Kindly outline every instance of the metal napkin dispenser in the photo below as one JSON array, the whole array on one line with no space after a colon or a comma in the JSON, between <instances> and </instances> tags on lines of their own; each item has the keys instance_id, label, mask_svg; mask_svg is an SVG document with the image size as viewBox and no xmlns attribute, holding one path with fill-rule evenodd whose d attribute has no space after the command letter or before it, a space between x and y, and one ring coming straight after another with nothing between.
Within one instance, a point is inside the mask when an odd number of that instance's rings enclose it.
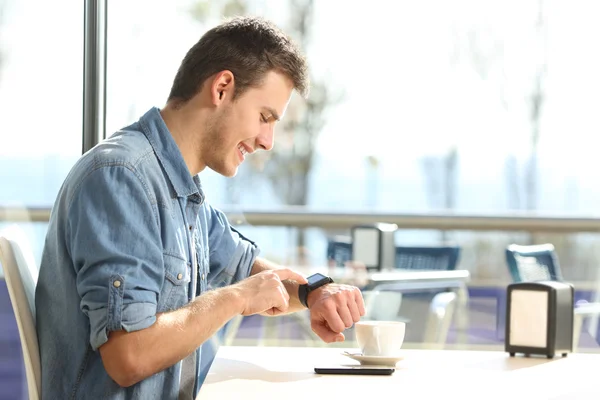
<instances>
[{"instance_id":1,"label":"metal napkin dispenser","mask_svg":"<svg viewBox=\"0 0 600 400\"><path fill-rule=\"evenodd\" d=\"M379 223L367 225L357 225L352 228L352 260L357 262L364 263L368 270L390 270L395 268L395 234L398 228L397 224Z\"/></svg>"},{"instance_id":2,"label":"metal napkin dispenser","mask_svg":"<svg viewBox=\"0 0 600 400\"><path fill-rule=\"evenodd\" d=\"M564 356L573 351L574 297L574 290L572 285L564 282L550 281L539 281L535 282L521 282L508 285L507 294L505 349L512 357L517 353L545 355L549 358L553 358L557 354Z\"/></svg>"}]
</instances>

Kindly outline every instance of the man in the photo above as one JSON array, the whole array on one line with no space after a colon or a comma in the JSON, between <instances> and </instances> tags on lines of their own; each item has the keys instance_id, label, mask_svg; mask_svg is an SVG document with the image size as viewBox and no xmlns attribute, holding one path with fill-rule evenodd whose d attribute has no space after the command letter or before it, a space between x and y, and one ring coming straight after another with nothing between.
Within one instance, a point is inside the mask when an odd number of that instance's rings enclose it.
<instances>
[{"instance_id":1,"label":"man","mask_svg":"<svg viewBox=\"0 0 600 400\"><path fill-rule=\"evenodd\" d=\"M150 109L141 119L90 150L74 166L61 189L51 215L36 294L37 324L42 366L42 391L45 398L142 399L192 399L201 384L198 369L202 344L235 315L269 314L274 315L310 308L312 328L325 343L344 340L343 331L364 316L363 299L358 288L331 283L327 278L309 286L304 276L259 258L257 246L230 226L224 214L209 205L197 175L207 167L225 176L234 176L240 164L254 151L272 149L275 123L282 118L294 88L303 95L307 90L306 62L296 47L276 26L257 18L236 18L207 32L183 59L164 109Z\"/></svg>"}]
</instances>

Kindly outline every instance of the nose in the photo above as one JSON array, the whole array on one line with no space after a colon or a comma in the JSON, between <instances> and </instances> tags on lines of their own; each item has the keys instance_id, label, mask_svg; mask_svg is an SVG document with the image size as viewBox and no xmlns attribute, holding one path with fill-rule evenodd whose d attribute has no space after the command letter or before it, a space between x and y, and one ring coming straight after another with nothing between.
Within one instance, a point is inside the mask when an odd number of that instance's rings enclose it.
<instances>
[{"instance_id":1,"label":"nose","mask_svg":"<svg viewBox=\"0 0 600 400\"><path fill-rule=\"evenodd\" d=\"M269 124L264 126L265 127L256 138L256 148L260 148L266 151L270 151L273 147L274 143L274 124Z\"/></svg>"}]
</instances>

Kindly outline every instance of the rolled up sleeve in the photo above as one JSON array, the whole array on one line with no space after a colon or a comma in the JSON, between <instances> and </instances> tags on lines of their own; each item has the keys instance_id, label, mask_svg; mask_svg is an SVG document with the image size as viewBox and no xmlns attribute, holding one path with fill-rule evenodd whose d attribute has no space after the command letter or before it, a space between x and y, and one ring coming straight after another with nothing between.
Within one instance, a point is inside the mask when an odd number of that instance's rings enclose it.
<instances>
[{"instance_id":1,"label":"rolled up sleeve","mask_svg":"<svg viewBox=\"0 0 600 400\"><path fill-rule=\"evenodd\" d=\"M259 247L252 241L245 237L238 231L230 226L228 219L222 212L207 205L209 229L210 264L211 278L210 282L215 283L219 286L223 286L234 283L246 278L250 275L253 264L260 252Z\"/></svg>"},{"instance_id":2,"label":"rolled up sleeve","mask_svg":"<svg viewBox=\"0 0 600 400\"><path fill-rule=\"evenodd\" d=\"M90 344L95 351L108 340L108 332L122 330L129 332L147 328L156 321L157 302L164 278L164 270L160 234L152 201L143 183L132 167L125 165L111 165L95 169L85 178L71 200L69 209L68 244L77 274L76 282L82 312L90 319Z\"/></svg>"}]
</instances>

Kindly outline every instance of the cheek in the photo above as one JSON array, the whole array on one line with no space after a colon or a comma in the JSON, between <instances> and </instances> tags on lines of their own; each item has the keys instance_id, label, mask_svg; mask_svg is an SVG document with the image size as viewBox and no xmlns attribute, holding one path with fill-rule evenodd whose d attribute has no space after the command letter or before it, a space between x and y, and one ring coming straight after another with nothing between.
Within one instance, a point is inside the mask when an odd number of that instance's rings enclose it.
<instances>
[{"instance_id":1,"label":"cheek","mask_svg":"<svg viewBox=\"0 0 600 400\"><path fill-rule=\"evenodd\" d=\"M260 114L258 117L254 114L245 115L235 121L235 126L232 127L233 133L238 139L243 140L254 137L261 131L263 125L260 120Z\"/></svg>"},{"instance_id":2,"label":"cheek","mask_svg":"<svg viewBox=\"0 0 600 400\"><path fill-rule=\"evenodd\" d=\"M223 142L232 143L236 145L240 142L256 136L260 133L265 124L261 124L260 118L260 114L250 107L246 106L239 106L223 119Z\"/></svg>"}]
</instances>

